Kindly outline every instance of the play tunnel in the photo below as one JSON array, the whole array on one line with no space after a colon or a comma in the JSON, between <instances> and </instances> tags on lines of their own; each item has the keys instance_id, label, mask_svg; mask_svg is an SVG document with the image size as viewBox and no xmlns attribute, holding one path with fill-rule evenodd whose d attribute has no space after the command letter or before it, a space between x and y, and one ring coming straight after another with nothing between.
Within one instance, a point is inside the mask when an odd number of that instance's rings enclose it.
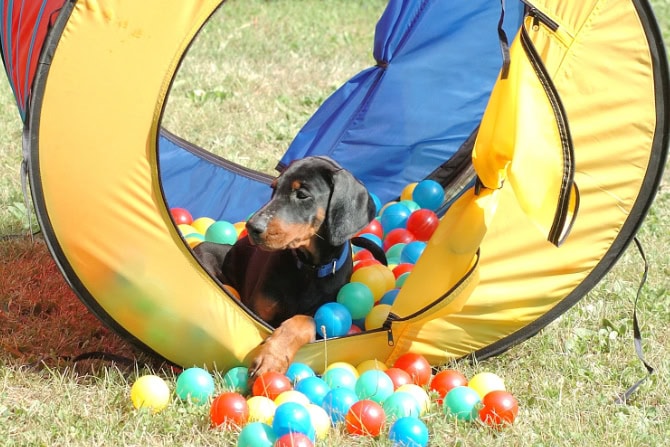
<instances>
[{"instance_id":1,"label":"play tunnel","mask_svg":"<svg viewBox=\"0 0 670 447\"><path fill-rule=\"evenodd\" d=\"M279 171L295 158L327 154L354 174L383 201L397 200L404 185L427 178L439 181L446 192L439 226L380 328L305 345L295 358L321 371L328 360L357 363L374 357L389 364L410 349L437 364L472 355L481 359L501 352L531 336L579 301L610 269L633 238L651 204L661 178L668 146L668 73L662 38L646 0L505 1L390 0L377 25L370 67L357 74L329 97L298 133L278 165ZM194 214L238 222L269 198L271 177L234 164L161 129L161 116L174 76L191 41L222 1L142 0L41 0L2 2L2 58L24 122L24 147L35 208L48 246L70 286L99 319L146 350L181 366L204 365L223 369L247 363L251 352L273 330L232 298L201 268L170 216L170 207L187 207Z\"/></svg>"}]
</instances>

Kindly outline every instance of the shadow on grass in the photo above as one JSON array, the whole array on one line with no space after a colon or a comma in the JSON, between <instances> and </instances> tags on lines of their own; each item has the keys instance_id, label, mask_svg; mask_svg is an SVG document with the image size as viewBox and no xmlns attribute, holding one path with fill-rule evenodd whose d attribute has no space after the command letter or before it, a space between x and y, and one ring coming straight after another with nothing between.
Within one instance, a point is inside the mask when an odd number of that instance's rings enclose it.
<instances>
[{"instance_id":1,"label":"shadow on grass","mask_svg":"<svg viewBox=\"0 0 670 447\"><path fill-rule=\"evenodd\" d=\"M102 324L77 297L67 284L50 254L42 238L38 236L33 240L29 237L11 239L0 241L0 340L0 366L26 366L38 369L46 367L53 369L71 369L80 374L95 374L102 367L113 364L121 370L130 373L138 369L171 370L170 365L146 354ZM106 357L75 360L80 356L97 352L110 354Z\"/></svg>"}]
</instances>

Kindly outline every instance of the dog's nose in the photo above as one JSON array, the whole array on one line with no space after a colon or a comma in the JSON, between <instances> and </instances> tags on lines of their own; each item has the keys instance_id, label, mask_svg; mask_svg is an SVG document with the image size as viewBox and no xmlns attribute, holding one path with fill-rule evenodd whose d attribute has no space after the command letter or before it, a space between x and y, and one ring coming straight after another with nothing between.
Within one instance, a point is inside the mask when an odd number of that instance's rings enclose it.
<instances>
[{"instance_id":1,"label":"dog's nose","mask_svg":"<svg viewBox=\"0 0 670 447\"><path fill-rule=\"evenodd\" d=\"M265 224L261 220L252 218L247 221L246 226L247 231L248 235L252 242L257 244L261 241L261 237L265 230Z\"/></svg>"}]
</instances>

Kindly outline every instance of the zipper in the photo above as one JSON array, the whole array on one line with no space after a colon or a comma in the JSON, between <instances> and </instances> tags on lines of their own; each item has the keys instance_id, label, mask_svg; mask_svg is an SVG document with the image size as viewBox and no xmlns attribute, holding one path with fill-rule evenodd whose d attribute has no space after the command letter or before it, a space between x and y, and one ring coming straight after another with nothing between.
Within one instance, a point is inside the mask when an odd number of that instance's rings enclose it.
<instances>
[{"instance_id":1,"label":"zipper","mask_svg":"<svg viewBox=\"0 0 670 447\"><path fill-rule=\"evenodd\" d=\"M541 23L548 27L551 31L556 32L559 28L559 24L544 13L538 9L527 0L521 0L526 6L528 16L533 18L533 22L532 24L533 28L537 28L539 25Z\"/></svg>"},{"instance_id":2,"label":"zipper","mask_svg":"<svg viewBox=\"0 0 670 447\"><path fill-rule=\"evenodd\" d=\"M395 344L392 328L393 321L398 321L399 317L393 313L389 313L385 321L381 327L387 331L387 340L388 346L394 346Z\"/></svg>"}]
</instances>

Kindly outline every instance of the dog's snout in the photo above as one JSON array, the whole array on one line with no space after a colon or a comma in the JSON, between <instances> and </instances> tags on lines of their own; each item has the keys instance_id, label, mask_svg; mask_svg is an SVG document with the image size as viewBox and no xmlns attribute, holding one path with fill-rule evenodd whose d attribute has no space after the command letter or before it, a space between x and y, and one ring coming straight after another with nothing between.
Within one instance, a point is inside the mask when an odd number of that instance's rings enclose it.
<instances>
[{"instance_id":1,"label":"dog's snout","mask_svg":"<svg viewBox=\"0 0 670 447\"><path fill-rule=\"evenodd\" d=\"M246 226L247 232L252 242L257 243L261 242L261 235L265 232L266 228L266 224L263 219L254 218L254 216L247 221Z\"/></svg>"}]
</instances>

